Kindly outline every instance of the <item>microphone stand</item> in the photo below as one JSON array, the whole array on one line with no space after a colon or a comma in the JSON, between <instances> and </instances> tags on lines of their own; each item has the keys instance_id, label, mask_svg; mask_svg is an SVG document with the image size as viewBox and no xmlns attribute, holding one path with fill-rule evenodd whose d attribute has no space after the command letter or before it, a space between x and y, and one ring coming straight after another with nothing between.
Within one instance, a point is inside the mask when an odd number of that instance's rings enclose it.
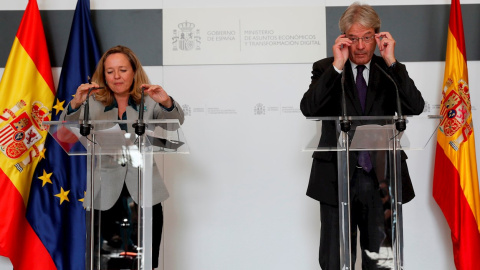
<instances>
[{"instance_id":1,"label":"microphone stand","mask_svg":"<svg viewBox=\"0 0 480 270\"><path fill-rule=\"evenodd\" d=\"M402 268L403 262L403 218L402 213L401 192L402 188L401 177L396 176L402 171L397 168L397 163L398 165L400 156L398 155L399 137L393 139L393 153L392 155L393 171L392 175L394 176L391 182L393 202L391 202L393 214L392 219L396 220L394 226L392 223L392 229L395 225L395 234L391 236L396 238L394 245L392 245L395 259L396 257L395 268ZM391 76L375 62L375 64L393 83L396 90L397 119L395 124L397 131L401 132L406 129L406 121L402 113L399 92L397 85Z\"/></svg>"},{"instance_id":2,"label":"microphone stand","mask_svg":"<svg viewBox=\"0 0 480 270\"><path fill-rule=\"evenodd\" d=\"M351 219L350 190L350 181L349 174L350 160L350 150L348 133L351 128L351 121L348 119L344 86L345 82L345 69L341 75L342 105L341 103L342 115L340 122L340 128L342 132L342 139L345 149L345 154L341 154L342 163L344 163L346 169L342 171L343 178L338 180L338 192L340 205L339 206L340 222L341 229L339 242L340 246L340 256L344 258L344 263L343 267L347 269L352 269L352 261L350 257L351 243Z\"/></svg>"},{"instance_id":3,"label":"microphone stand","mask_svg":"<svg viewBox=\"0 0 480 270\"><path fill-rule=\"evenodd\" d=\"M342 99L342 118L340 122L341 131L347 133L350 131L351 127L351 122L347 117L347 112L345 96L345 91L344 87L345 79L345 71L343 71L342 74L341 79Z\"/></svg>"},{"instance_id":4,"label":"microphone stand","mask_svg":"<svg viewBox=\"0 0 480 270\"><path fill-rule=\"evenodd\" d=\"M137 241L138 245L142 247L142 252L145 252L144 247L144 226L140 230L140 224L143 224L142 221L144 214L143 210L144 204L143 200L144 178L142 166L137 167L138 180L138 189L137 194L138 198L137 211L138 214L137 219L137 224L139 224L137 234ZM144 155L142 146L144 145L144 141L142 136L145 132L146 126L143 120L145 102L144 99L144 92L145 88L143 86L141 89L141 98L139 112L139 116L137 122L131 126L135 129L135 133L139 136L137 140L137 145L138 149L142 155ZM142 260L137 260L137 268L139 269L143 267L143 263Z\"/></svg>"},{"instance_id":5,"label":"microphone stand","mask_svg":"<svg viewBox=\"0 0 480 270\"><path fill-rule=\"evenodd\" d=\"M396 100L397 114L397 118L395 122L395 124L397 131L401 132L405 130L406 130L406 121L403 116L401 106L399 92L398 87L394 79L382 68L377 64L379 63L375 63L375 64L381 71L384 74L392 81L395 87L396 93Z\"/></svg>"},{"instance_id":6,"label":"microphone stand","mask_svg":"<svg viewBox=\"0 0 480 270\"><path fill-rule=\"evenodd\" d=\"M145 103L144 98L144 92L145 88L143 86L142 88L141 95L141 99L139 113L138 121L131 126L135 128L135 133L139 136L143 135L145 132L146 126L143 120L144 110Z\"/></svg>"},{"instance_id":7,"label":"microphone stand","mask_svg":"<svg viewBox=\"0 0 480 270\"><path fill-rule=\"evenodd\" d=\"M80 125L80 134L83 136L88 136L90 133L91 128L91 124L89 122L89 97L91 93L92 90L96 89L100 89L101 88L91 87L93 88L89 88L86 99L85 104L84 113L84 117L82 122Z\"/></svg>"}]
</instances>

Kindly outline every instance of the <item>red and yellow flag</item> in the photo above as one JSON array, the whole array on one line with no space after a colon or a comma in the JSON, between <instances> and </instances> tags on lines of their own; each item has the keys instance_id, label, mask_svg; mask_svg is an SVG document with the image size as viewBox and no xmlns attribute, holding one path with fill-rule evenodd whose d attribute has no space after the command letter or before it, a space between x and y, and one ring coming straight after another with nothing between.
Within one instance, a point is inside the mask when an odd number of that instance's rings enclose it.
<instances>
[{"instance_id":1,"label":"red and yellow flag","mask_svg":"<svg viewBox=\"0 0 480 270\"><path fill-rule=\"evenodd\" d=\"M44 155L44 144L48 131L48 126L42 125L42 121L50 119L50 108L53 103L55 92L47 46L40 14L36 0L29 0L11 49L0 84L0 149L0 207L2 214L0 221L0 255L10 258L15 270L38 269L47 270L56 268L50 255L31 227L25 216L32 178L37 164Z\"/></svg>"},{"instance_id":2,"label":"red and yellow flag","mask_svg":"<svg viewBox=\"0 0 480 270\"><path fill-rule=\"evenodd\" d=\"M455 265L458 270L478 269L480 250L480 201L478 175L476 161L474 134L472 119L465 44L461 9L459 0L452 0L450 13L445 68L441 106L440 113L443 117L437 133L437 141L433 189L433 196L443 212L451 230Z\"/></svg>"}]
</instances>

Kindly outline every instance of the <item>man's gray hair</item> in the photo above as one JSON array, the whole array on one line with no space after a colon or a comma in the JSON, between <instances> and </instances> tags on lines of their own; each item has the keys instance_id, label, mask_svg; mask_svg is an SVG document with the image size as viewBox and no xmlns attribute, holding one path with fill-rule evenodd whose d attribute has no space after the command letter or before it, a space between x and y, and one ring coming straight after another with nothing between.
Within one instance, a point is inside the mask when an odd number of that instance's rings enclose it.
<instances>
[{"instance_id":1,"label":"man's gray hair","mask_svg":"<svg viewBox=\"0 0 480 270\"><path fill-rule=\"evenodd\" d=\"M370 5L364 4L360 4L359 2L355 2L347 8L341 17L339 22L339 26L341 33L346 33L354 23L358 23L363 26L367 28L373 28L376 34L380 32L381 21L378 15L374 9Z\"/></svg>"}]
</instances>

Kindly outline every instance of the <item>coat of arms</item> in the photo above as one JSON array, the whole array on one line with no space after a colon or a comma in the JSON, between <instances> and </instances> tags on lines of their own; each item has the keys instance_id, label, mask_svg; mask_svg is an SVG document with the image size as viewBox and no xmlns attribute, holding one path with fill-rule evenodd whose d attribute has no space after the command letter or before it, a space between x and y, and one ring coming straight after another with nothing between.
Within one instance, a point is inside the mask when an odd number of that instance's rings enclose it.
<instances>
[{"instance_id":1,"label":"coat of arms","mask_svg":"<svg viewBox=\"0 0 480 270\"><path fill-rule=\"evenodd\" d=\"M179 30L173 30L173 50L176 51L179 49L185 51L189 51L194 49L199 50L201 42L200 41L200 33L199 29L194 30L196 24L186 21L179 24L178 25Z\"/></svg>"},{"instance_id":2,"label":"coat of arms","mask_svg":"<svg viewBox=\"0 0 480 270\"><path fill-rule=\"evenodd\" d=\"M23 168L32 161L32 157L37 156L43 149L44 145L39 142L43 139L42 132L48 129L48 126L42 125L42 121L49 120L50 111L41 102L35 101L32 106L32 111L31 116L25 111L22 110L27 104L21 99L13 108L5 109L3 113L0 117L0 124L4 122L8 121L7 125L3 126L0 130L0 151L7 157L14 160L20 158L26 153L30 151L29 155L15 165L19 171L23 171Z\"/></svg>"},{"instance_id":3,"label":"coat of arms","mask_svg":"<svg viewBox=\"0 0 480 270\"><path fill-rule=\"evenodd\" d=\"M448 137L453 137L460 129L461 132L456 139L452 138L450 145L453 149L457 151L461 143L467 140L469 135L474 131L469 120L471 113L471 107L469 89L468 85L464 80L460 80L457 85L453 85L453 80L449 79L446 84L443 93L446 93L451 86L458 88L458 92L452 89L444 99L440 113L443 117L439 129Z\"/></svg>"}]
</instances>

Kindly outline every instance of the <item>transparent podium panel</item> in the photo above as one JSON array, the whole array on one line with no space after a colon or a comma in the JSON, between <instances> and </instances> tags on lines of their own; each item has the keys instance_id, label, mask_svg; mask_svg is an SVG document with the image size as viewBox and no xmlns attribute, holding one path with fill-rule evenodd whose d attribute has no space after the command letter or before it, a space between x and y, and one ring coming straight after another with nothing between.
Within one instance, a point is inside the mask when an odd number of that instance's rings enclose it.
<instances>
[{"instance_id":1,"label":"transparent podium panel","mask_svg":"<svg viewBox=\"0 0 480 270\"><path fill-rule=\"evenodd\" d=\"M154 158L158 155L177 153L190 153L178 120L144 120L145 130L138 135L133 132L132 126L137 121L91 121L87 123L81 122L50 121L44 123L50 125L50 133L69 155L85 155L87 160L87 172L84 206L86 210L86 234L87 248L85 256L87 269L152 269L152 250L154 230L160 232L161 228L153 228L156 205L168 195L163 179L163 158Z\"/></svg>"},{"instance_id":2,"label":"transparent podium panel","mask_svg":"<svg viewBox=\"0 0 480 270\"><path fill-rule=\"evenodd\" d=\"M42 123L50 125L50 133L59 145L70 155L86 155L87 151L88 141L92 141L92 136L100 134L101 136L96 138L96 145L101 144L105 154L109 149L118 150L118 144L128 143L126 140L132 141L131 134L121 130L121 127L131 127L136 121L125 120L119 121L96 120L88 123L91 128L90 134L86 136L81 135L80 131L82 123L75 121L46 121ZM189 149L182 130L179 121L175 119L165 119L163 120L145 120L146 125L145 136L151 142L152 152L171 153L180 153L189 154Z\"/></svg>"},{"instance_id":3,"label":"transparent podium panel","mask_svg":"<svg viewBox=\"0 0 480 270\"><path fill-rule=\"evenodd\" d=\"M307 145L304 150L314 152L313 157L321 158L320 152L335 152L338 171L338 186L340 261L341 269L350 270L355 263L352 259L356 257L369 269L403 269L403 232L402 203L410 198L411 194L402 194L402 166L406 165L404 150L421 150L425 148L435 133L440 122L441 116L426 116L404 117L400 120L406 121L406 130L399 132L396 126L398 119L392 116L383 116L375 117L359 116L346 118L334 117L307 118L317 123L317 132ZM364 249L360 257L356 256L357 238L357 227L360 232L360 240ZM351 129L342 131L342 123L347 119Z\"/></svg>"}]
</instances>

